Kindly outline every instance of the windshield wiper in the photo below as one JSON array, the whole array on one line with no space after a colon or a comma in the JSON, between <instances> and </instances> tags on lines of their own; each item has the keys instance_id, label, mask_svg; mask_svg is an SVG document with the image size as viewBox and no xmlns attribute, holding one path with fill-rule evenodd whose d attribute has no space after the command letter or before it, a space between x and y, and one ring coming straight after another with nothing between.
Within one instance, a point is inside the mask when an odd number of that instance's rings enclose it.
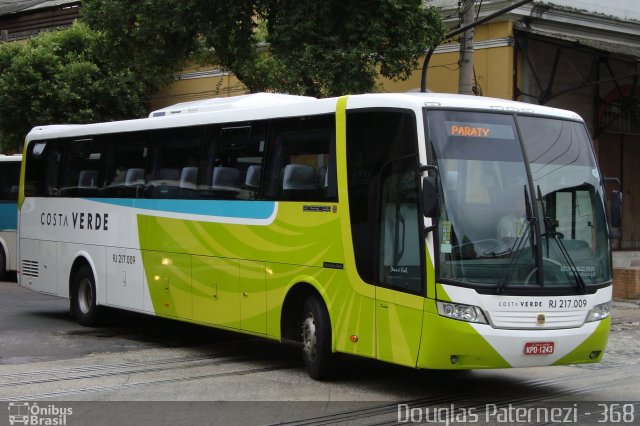
<instances>
[{"instance_id":1,"label":"windshield wiper","mask_svg":"<svg viewBox=\"0 0 640 426\"><path fill-rule=\"evenodd\" d=\"M582 277L578 272L576 267L566 247L560 238L560 233L555 230L555 227L550 216L548 216L543 198L541 192L539 184L537 187L538 197L540 199L543 216L543 220L545 227L545 235L547 238L547 252L549 253L548 241L550 236L555 241L564 259L567 263L573 275L576 285L582 294L586 293L586 285Z\"/></svg>"},{"instance_id":2,"label":"windshield wiper","mask_svg":"<svg viewBox=\"0 0 640 426\"><path fill-rule=\"evenodd\" d=\"M518 236L514 242L513 246L502 254L512 253L516 253L523 248L527 237L530 238L531 247L534 247L534 233L530 230L534 229L534 225L536 220L533 214L530 200L526 186L524 186L524 194L526 214L526 228L522 233L522 235ZM517 257L513 255L505 272L496 288L496 293L501 294L506 286L507 286L515 270L514 265Z\"/></svg>"}]
</instances>

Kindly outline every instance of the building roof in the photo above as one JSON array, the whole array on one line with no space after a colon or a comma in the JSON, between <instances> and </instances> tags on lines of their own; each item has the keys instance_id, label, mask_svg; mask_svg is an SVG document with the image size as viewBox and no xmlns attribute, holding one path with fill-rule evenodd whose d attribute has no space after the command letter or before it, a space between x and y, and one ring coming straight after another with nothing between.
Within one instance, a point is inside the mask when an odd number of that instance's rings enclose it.
<instances>
[{"instance_id":1,"label":"building roof","mask_svg":"<svg viewBox=\"0 0 640 426\"><path fill-rule=\"evenodd\" d=\"M535 6L542 7L567 9L593 15L598 15L616 20L633 21L640 21L640 8L637 7L637 1L627 1L587 0L534 0L529 4L518 9L525 10L530 9ZM510 5L512 0L484 0L480 2L476 0L476 7L481 3L481 9L488 9L492 12ZM457 12L459 0L428 0L427 5L436 7L441 10L453 10Z\"/></svg>"},{"instance_id":2,"label":"building roof","mask_svg":"<svg viewBox=\"0 0 640 426\"><path fill-rule=\"evenodd\" d=\"M597 15L625 21L640 21L640 11L636 2L632 1L614 1L592 0L534 0L535 4L561 8L578 11L585 13Z\"/></svg>"},{"instance_id":3,"label":"building roof","mask_svg":"<svg viewBox=\"0 0 640 426\"><path fill-rule=\"evenodd\" d=\"M512 21L516 29L522 31L555 39L571 42L603 51L634 57L640 57L640 10L637 6L637 1L573 0L533 0L533 1L494 19L494 21ZM431 0L428 4L438 8L446 23L453 27L459 23L458 10L458 0ZM483 0L478 14L480 18L510 5L512 0Z\"/></svg>"},{"instance_id":4,"label":"building roof","mask_svg":"<svg viewBox=\"0 0 640 426\"><path fill-rule=\"evenodd\" d=\"M25 11L31 11L51 7L55 7L67 4L79 3L79 0L0 0L0 16L2 16Z\"/></svg>"},{"instance_id":5,"label":"building roof","mask_svg":"<svg viewBox=\"0 0 640 426\"><path fill-rule=\"evenodd\" d=\"M613 14L607 15L596 10L592 10L581 8L588 5L590 1L584 0L574 3L575 7L569 7L558 4L563 2L557 0L553 2L536 2L528 18L516 21L515 26L519 30L560 40L568 41L607 52L620 54L633 57L640 57L640 21L629 19L624 19Z\"/></svg>"}]
</instances>

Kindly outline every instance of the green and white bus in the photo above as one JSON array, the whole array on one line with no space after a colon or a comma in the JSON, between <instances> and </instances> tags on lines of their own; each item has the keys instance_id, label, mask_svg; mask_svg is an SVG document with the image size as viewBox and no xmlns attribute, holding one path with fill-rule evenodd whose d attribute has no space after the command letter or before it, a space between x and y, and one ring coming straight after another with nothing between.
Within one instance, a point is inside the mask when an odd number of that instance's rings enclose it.
<instances>
[{"instance_id":1,"label":"green and white bus","mask_svg":"<svg viewBox=\"0 0 640 426\"><path fill-rule=\"evenodd\" d=\"M597 362L603 357L609 331L612 290L611 254L602 179L584 122L573 112L497 99L437 94L371 94L322 99L265 93L176 105L150 114L150 118L97 124L35 127L26 138L19 201L20 282L23 287L70 299L71 308L82 325L95 325L105 305L300 344L309 375L319 379L330 374L336 351L418 368L451 369L518 367Z\"/></svg>"},{"instance_id":2,"label":"green and white bus","mask_svg":"<svg viewBox=\"0 0 640 426\"><path fill-rule=\"evenodd\" d=\"M4 278L8 271L16 271L17 257L17 222L18 212L17 208L21 155L6 155L0 154L0 278Z\"/></svg>"}]
</instances>

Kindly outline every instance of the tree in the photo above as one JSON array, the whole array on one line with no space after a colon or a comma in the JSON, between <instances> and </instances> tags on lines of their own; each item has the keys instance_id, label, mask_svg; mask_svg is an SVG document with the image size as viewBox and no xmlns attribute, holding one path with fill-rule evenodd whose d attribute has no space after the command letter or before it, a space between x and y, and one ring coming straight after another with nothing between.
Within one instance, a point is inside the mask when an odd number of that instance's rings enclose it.
<instances>
[{"instance_id":1,"label":"tree","mask_svg":"<svg viewBox=\"0 0 640 426\"><path fill-rule=\"evenodd\" d=\"M145 88L131 69L113 67L98 57L98 47L105 43L104 35L94 31L81 24L74 24L71 28L41 35L30 40L25 44L5 44L0 47L0 129L4 151L13 151L17 149L30 129L37 125L73 123L85 123L137 117L147 112L142 98Z\"/></svg>"},{"instance_id":2,"label":"tree","mask_svg":"<svg viewBox=\"0 0 640 426\"><path fill-rule=\"evenodd\" d=\"M378 74L388 78L407 79L415 68L417 62L434 41L444 33L440 19L433 9L425 8L421 0L329 1L304 1L286 0L276 2L266 17L271 54L283 80L276 85L279 89L318 96L330 96L374 91Z\"/></svg>"},{"instance_id":3,"label":"tree","mask_svg":"<svg viewBox=\"0 0 640 426\"><path fill-rule=\"evenodd\" d=\"M231 71L253 92L266 90L320 96L376 91L376 78L379 74L392 79L406 79L413 72L417 61L431 45L444 34L444 27L434 9L425 7L422 0L372 0L362 1L327 0L320 2L313 0L221 0L205 2L194 0L142 0L135 2L124 0L84 0L83 17L90 26L106 34L115 45L108 53L115 64L132 60L152 73L157 85L189 61L202 65L217 65Z\"/></svg>"},{"instance_id":4,"label":"tree","mask_svg":"<svg viewBox=\"0 0 640 426\"><path fill-rule=\"evenodd\" d=\"M198 62L206 62L206 52L195 30L198 26L193 23L202 21L199 8L203 8L205 2L194 0L138 0L133 2L124 0L83 0L81 9L82 21L105 36L108 42L99 46L97 55L114 66L120 68L132 68L150 93L159 86L169 81L170 76L181 68L191 58L196 58Z\"/></svg>"}]
</instances>

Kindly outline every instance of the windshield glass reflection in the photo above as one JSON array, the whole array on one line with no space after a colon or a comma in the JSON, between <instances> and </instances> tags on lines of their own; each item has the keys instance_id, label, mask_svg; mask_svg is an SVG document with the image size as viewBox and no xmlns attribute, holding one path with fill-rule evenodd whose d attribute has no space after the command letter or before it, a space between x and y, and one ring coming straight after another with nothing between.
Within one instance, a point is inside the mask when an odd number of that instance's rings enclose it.
<instances>
[{"instance_id":1,"label":"windshield glass reflection","mask_svg":"<svg viewBox=\"0 0 640 426\"><path fill-rule=\"evenodd\" d=\"M600 178L586 130L581 123L548 118L518 117L526 152L529 159L532 178L539 200L538 205L542 219L539 224L542 237L542 253L547 281L558 284L577 279L587 284L603 283L611 279L609 256L609 244Z\"/></svg>"},{"instance_id":2,"label":"windshield glass reflection","mask_svg":"<svg viewBox=\"0 0 640 426\"><path fill-rule=\"evenodd\" d=\"M440 175L443 198L442 213L438 225L438 271L440 279L482 286L562 285L571 286L604 282L610 279L608 264L608 243L599 177L587 134L582 123L536 117L517 117L535 187L529 187L527 166L518 135L514 115L459 111L427 111L427 133Z\"/></svg>"}]
</instances>

